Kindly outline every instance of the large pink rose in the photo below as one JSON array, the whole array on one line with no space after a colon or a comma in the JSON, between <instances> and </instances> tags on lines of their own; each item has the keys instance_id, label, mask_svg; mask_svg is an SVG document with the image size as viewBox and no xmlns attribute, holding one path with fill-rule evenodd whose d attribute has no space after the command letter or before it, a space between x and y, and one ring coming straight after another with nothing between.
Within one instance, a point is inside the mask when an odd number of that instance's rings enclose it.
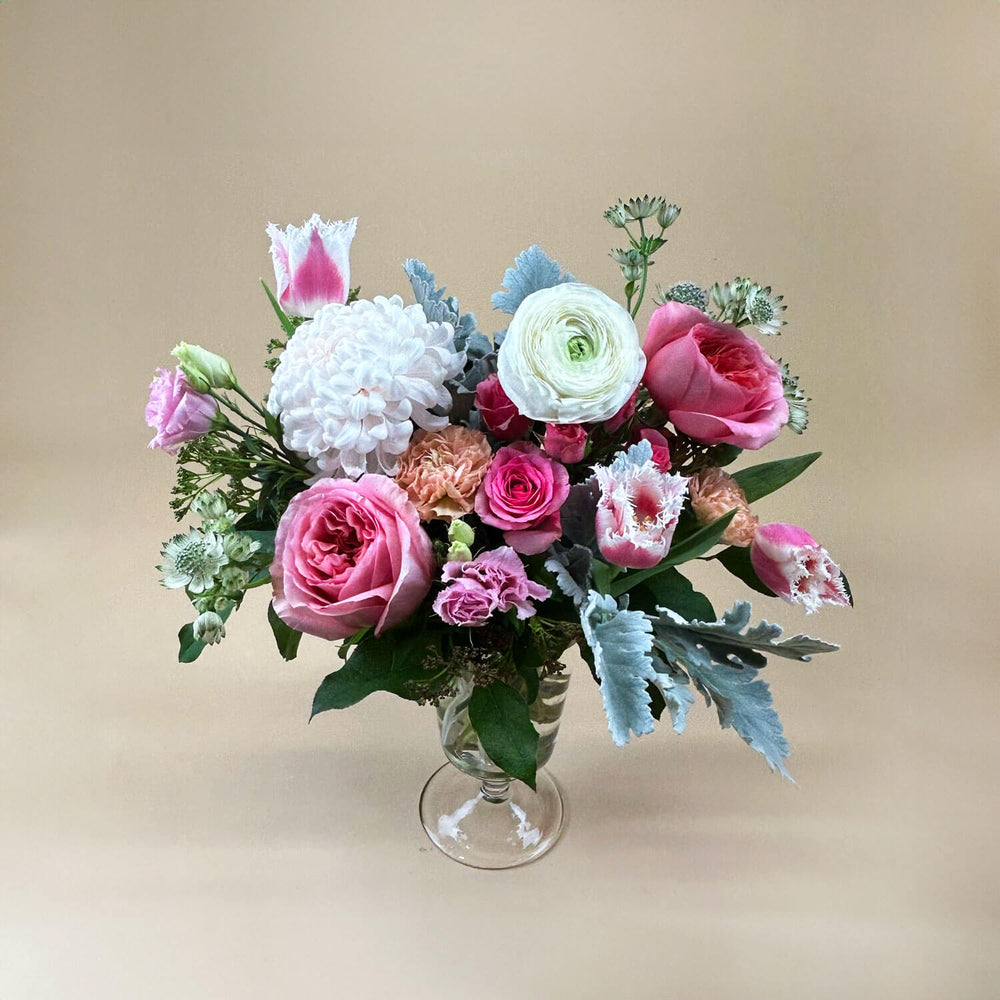
<instances>
[{"instance_id":1,"label":"large pink rose","mask_svg":"<svg viewBox=\"0 0 1000 1000\"><path fill-rule=\"evenodd\" d=\"M278 526L271 572L275 613L288 625L300 631L333 640L349 637L365 626L373 626L376 634L398 624L412 613L428 593L435 567L430 540L420 525L419 516L403 490L387 477L366 473L357 482L347 479L323 479L292 499Z\"/></svg>"},{"instance_id":2,"label":"large pink rose","mask_svg":"<svg viewBox=\"0 0 1000 1000\"><path fill-rule=\"evenodd\" d=\"M561 536L560 509L569 492L569 477L565 467L547 456L536 446L527 442L516 442L498 450L477 494L475 504L476 512L484 522L504 530L505 541L517 552L524 554L536 554L543 551Z\"/></svg>"},{"instance_id":3,"label":"large pink rose","mask_svg":"<svg viewBox=\"0 0 1000 1000\"><path fill-rule=\"evenodd\" d=\"M696 308L679 302L667 302L652 314L643 349L648 360L643 380L655 404L666 413L676 428L695 440L707 444L729 444L746 449L758 449L773 440L790 417L779 367L757 342L732 325L718 323Z\"/></svg>"}]
</instances>

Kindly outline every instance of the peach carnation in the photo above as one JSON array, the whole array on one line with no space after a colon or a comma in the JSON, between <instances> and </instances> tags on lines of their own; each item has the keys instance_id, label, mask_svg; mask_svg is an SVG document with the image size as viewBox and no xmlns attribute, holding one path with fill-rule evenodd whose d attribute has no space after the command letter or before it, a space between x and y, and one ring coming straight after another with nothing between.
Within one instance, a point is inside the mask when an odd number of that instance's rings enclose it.
<instances>
[{"instance_id":1,"label":"peach carnation","mask_svg":"<svg viewBox=\"0 0 1000 1000\"><path fill-rule=\"evenodd\" d=\"M706 467L689 479L688 486L692 509L699 523L703 525L713 522L734 508L738 512L723 534L722 541L726 544L743 547L749 547L760 519L751 510L744 492L733 477L718 467Z\"/></svg>"},{"instance_id":2,"label":"peach carnation","mask_svg":"<svg viewBox=\"0 0 1000 1000\"><path fill-rule=\"evenodd\" d=\"M408 448L400 457L400 466L396 481L406 492L423 520L441 519L450 520L468 513L473 509L475 495L491 461L492 453L486 437L482 432L456 425L448 425L440 431L420 432L414 435Z\"/></svg>"}]
</instances>

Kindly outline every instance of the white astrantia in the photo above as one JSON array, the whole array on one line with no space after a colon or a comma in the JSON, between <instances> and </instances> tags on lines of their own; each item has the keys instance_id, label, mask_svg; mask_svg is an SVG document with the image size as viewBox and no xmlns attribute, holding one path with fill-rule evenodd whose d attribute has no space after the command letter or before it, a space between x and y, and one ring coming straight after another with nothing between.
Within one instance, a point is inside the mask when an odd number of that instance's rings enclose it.
<instances>
[{"instance_id":1,"label":"white astrantia","mask_svg":"<svg viewBox=\"0 0 1000 1000\"><path fill-rule=\"evenodd\" d=\"M567 282L529 294L516 310L498 355L498 374L501 385L522 416L555 424L600 422L612 418L630 398L642 379L646 361L633 320L626 309L596 288L576 282Z\"/></svg>"},{"instance_id":2,"label":"white astrantia","mask_svg":"<svg viewBox=\"0 0 1000 1000\"><path fill-rule=\"evenodd\" d=\"M428 322L420 304L404 307L400 296L370 300L360 300L348 305L329 304L318 310L312 321L302 324L291 338L274 373L267 405L270 412L281 417L285 447L307 457L313 483L328 476L345 475L355 479L367 472L394 476L398 470L398 456L406 449L416 426L427 431L440 430L449 423L447 417L431 413L433 408L449 409L451 398L445 383L463 371L466 354L454 350L454 330L451 324Z\"/></svg>"},{"instance_id":3,"label":"white astrantia","mask_svg":"<svg viewBox=\"0 0 1000 1000\"><path fill-rule=\"evenodd\" d=\"M163 574L162 585L171 589L186 588L191 594L199 594L210 589L219 570L230 561L225 551L222 536L213 531L203 532L192 527L187 535L179 534L165 542L161 554L165 562L157 568Z\"/></svg>"}]
</instances>

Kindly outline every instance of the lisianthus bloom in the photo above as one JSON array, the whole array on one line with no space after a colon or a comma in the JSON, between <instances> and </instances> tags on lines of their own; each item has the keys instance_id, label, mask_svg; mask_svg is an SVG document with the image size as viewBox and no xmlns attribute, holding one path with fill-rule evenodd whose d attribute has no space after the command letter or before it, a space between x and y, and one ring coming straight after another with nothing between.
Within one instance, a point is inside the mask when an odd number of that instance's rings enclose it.
<instances>
[{"instance_id":1,"label":"lisianthus bloom","mask_svg":"<svg viewBox=\"0 0 1000 1000\"><path fill-rule=\"evenodd\" d=\"M434 408L450 409L451 397L445 383L463 370L466 354L454 350L454 328L448 323L428 322L420 304L404 307L400 296L322 307L311 321L301 325L290 340L274 373L267 405L270 411L281 418L285 446L307 457L316 478L341 474L355 478L368 471L393 476L398 472L397 457L405 451L416 426L429 431L442 429L449 424L447 417L431 413Z\"/></svg>"},{"instance_id":2,"label":"lisianthus bloom","mask_svg":"<svg viewBox=\"0 0 1000 1000\"><path fill-rule=\"evenodd\" d=\"M569 493L569 476L564 466L548 457L536 446L527 442L516 442L498 449L476 497L475 511L485 523L503 529L505 541L518 553L539 554L560 537L561 527L559 510Z\"/></svg>"},{"instance_id":3,"label":"lisianthus bloom","mask_svg":"<svg viewBox=\"0 0 1000 1000\"><path fill-rule=\"evenodd\" d=\"M718 467L710 466L700 470L687 482L692 509L699 523L705 525L713 522L735 508L737 512L721 537L721 541L726 544L743 547L750 546L759 522L757 516L752 513L744 492L733 477Z\"/></svg>"},{"instance_id":4,"label":"lisianthus bloom","mask_svg":"<svg viewBox=\"0 0 1000 1000\"><path fill-rule=\"evenodd\" d=\"M652 460L652 449L648 442L642 441L619 455L609 467L595 467L595 476L601 491L596 514L596 530L598 546L603 557L616 566L640 569L655 566L667 555L687 491L687 481L684 477L661 472Z\"/></svg>"},{"instance_id":5,"label":"lisianthus bloom","mask_svg":"<svg viewBox=\"0 0 1000 1000\"><path fill-rule=\"evenodd\" d=\"M145 422L156 431L155 436L149 443L149 448L159 448L174 456L182 444L202 436L210 430L213 419L218 411L218 404L212 397L195 391L180 367L173 372L160 368L150 387L150 395L145 411Z\"/></svg>"},{"instance_id":6,"label":"lisianthus bloom","mask_svg":"<svg viewBox=\"0 0 1000 1000\"><path fill-rule=\"evenodd\" d=\"M282 230L272 222L267 227L277 286L277 300L288 315L311 317L322 306L333 303L345 304L349 291L349 249L356 231L357 217L347 221L325 222L315 213L302 227L289 226Z\"/></svg>"},{"instance_id":7,"label":"lisianthus bloom","mask_svg":"<svg viewBox=\"0 0 1000 1000\"><path fill-rule=\"evenodd\" d=\"M543 442L545 452L553 458L566 464L573 464L581 461L585 455L587 440L587 431L581 424L547 424Z\"/></svg>"},{"instance_id":8,"label":"lisianthus bloom","mask_svg":"<svg viewBox=\"0 0 1000 1000\"><path fill-rule=\"evenodd\" d=\"M790 417L779 366L755 341L733 325L718 323L692 305L670 301L659 307L651 317L644 346L648 362L643 380L655 404L669 416L675 427L696 441L707 444L728 444L747 449L758 449L773 440Z\"/></svg>"},{"instance_id":9,"label":"lisianthus bloom","mask_svg":"<svg viewBox=\"0 0 1000 1000\"><path fill-rule=\"evenodd\" d=\"M827 551L804 529L783 522L758 526L750 547L751 562L759 579L778 596L789 602L803 604L808 614L817 611L823 604L850 605L850 600L843 582L839 566L833 562Z\"/></svg>"},{"instance_id":10,"label":"lisianthus bloom","mask_svg":"<svg viewBox=\"0 0 1000 1000\"><path fill-rule=\"evenodd\" d=\"M449 625L462 626L483 625L494 612L505 612L515 608L518 618L525 619L534 615L537 611L531 601L547 599L551 594L550 590L529 580L521 560L512 548L506 546L482 553L473 560L447 562L443 568L442 579L450 584L436 598L433 607L438 616Z\"/></svg>"},{"instance_id":11,"label":"lisianthus bloom","mask_svg":"<svg viewBox=\"0 0 1000 1000\"><path fill-rule=\"evenodd\" d=\"M532 421L520 414L517 408L504 391L496 374L492 374L477 385L475 396L475 406L490 433L501 440L512 441L523 437L531 427Z\"/></svg>"},{"instance_id":12,"label":"lisianthus bloom","mask_svg":"<svg viewBox=\"0 0 1000 1000\"><path fill-rule=\"evenodd\" d=\"M638 385L646 364L633 320L626 309L596 288L575 282L567 282L529 294L515 312L498 355L498 376L503 389L523 416L549 423L590 423L611 419L621 410Z\"/></svg>"},{"instance_id":13,"label":"lisianthus bloom","mask_svg":"<svg viewBox=\"0 0 1000 1000\"><path fill-rule=\"evenodd\" d=\"M440 431L417 432L400 459L396 482L404 489L423 520L459 518L473 510L476 492L491 461L492 451L484 433L461 426L449 424Z\"/></svg>"},{"instance_id":14,"label":"lisianthus bloom","mask_svg":"<svg viewBox=\"0 0 1000 1000\"><path fill-rule=\"evenodd\" d=\"M386 476L365 474L357 482L347 479L324 479L292 498L278 525L271 571L274 612L291 628L328 639L343 639L370 625L377 634L403 621L415 610L430 589L435 566L431 543L404 491Z\"/></svg>"}]
</instances>

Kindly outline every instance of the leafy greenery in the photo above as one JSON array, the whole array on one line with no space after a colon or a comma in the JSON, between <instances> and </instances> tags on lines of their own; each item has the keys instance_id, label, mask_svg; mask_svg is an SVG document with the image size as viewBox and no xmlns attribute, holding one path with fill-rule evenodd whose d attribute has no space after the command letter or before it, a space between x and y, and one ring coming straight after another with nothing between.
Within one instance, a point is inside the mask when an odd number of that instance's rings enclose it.
<instances>
[{"instance_id":1,"label":"leafy greenery","mask_svg":"<svg viewBox=\"0 0 1000 1000\"><path fill-rule=\"evenodd\" d=\"M178 633L179 648L178 661L182 663L191 663L198 659L207 644L194 636L193 623L187 623L181 627ZM230 605L217 612L224 623L234 610L234 606Z\"/></svg>"},{"instance_id":2,"label":"leafy greenery","mask_svg":"<svg viewBox=\"0 0 1000 1000\"><path fill-rule=\"evenodd\" d=\"M540 246L533 244L515 258L514 266L505 271L503 282L505 289L495 292L491 297L492 306L512 316L528 294L563 283L576 281L575 277L569 272L563 272L558 264L547 256Z\"/></svg>"},{"instance_id":3,"label":"leafy greenery","mask_svg":"<svg viewBox=\"0 0 1000 1000\"><path fill-rule=\"evenodd\" d=\"M528 702L516 691L499 680L485 687L477 686L473 691L469 704L469 718L478 735L486 754L509 775L523 781L534 790L536 781L538 734L531 723Z\"/></svg>"},{"instance_id":4,"label":"leafy greenery","mask_svg":"<svg viewBox=\"0 0 1000 1000\"><path fill-rule=\"evenodd\" d=\"M772 590L760 581L752 564L749 548L740 546L731 546L712 557L719 562L731 573L752 589L767 596L775 596Z\"/></svg>"},{"instance_id":5,"label":"leafy greenery","mask_svg":"<svg viewBox=\"0 0 1000 1000\"><path fill-rule=\"evenodd\" d=\"M815 452L793 458L774 461L746 468L733 473L733 477L746 494L747 501L751 503L777 490L796 478L821 456L822 452Z\"/></svg>"},{"instance_id":6,"label":"leafy greenery","mask_svg":"<svg viewBox=\"0 0 1000 1000\"><path fill-rule=\"evenodd\" d=\"M276 642L277 648L284 660L288 661L295 658L302 633L288 626L276 613L272 602L268 608L268 620Z\"/></svg>"}]
</instances>

